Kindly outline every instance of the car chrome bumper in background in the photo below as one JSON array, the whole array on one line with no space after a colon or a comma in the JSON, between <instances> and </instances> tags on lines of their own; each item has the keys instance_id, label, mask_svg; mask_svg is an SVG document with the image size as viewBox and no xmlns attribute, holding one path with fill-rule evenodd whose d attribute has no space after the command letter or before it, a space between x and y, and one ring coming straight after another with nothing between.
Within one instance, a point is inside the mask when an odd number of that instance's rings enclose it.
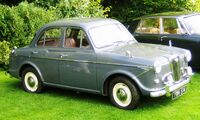
<instances>
[{"instance_id":1,"label":"car chrome bumper in background","mask_svg":"<svg viewBox=\"0 0 200 120\"><path fill-rule=\"evenodd\" d=\"M183 80L179 80L181 81L170 86L166 86L166 88L164 89L150 92L150 97L159 97L165 95L169 92L173 92L175 90L180 88L184 86L190 82L190 76L194 74L193 73L191 67L187 67L187 75L186 76L181 79Z\"/></svg>"}]
</instances>

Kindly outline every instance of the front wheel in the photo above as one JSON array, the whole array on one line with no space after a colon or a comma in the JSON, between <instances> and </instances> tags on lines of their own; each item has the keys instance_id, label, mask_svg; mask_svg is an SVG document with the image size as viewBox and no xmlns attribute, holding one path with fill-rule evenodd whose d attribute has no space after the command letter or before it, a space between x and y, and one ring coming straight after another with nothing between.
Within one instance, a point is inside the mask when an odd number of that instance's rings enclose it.
<instances>
[{"instance_id":1,"label":"front wheel","mask_svg":"<svg viewBox=\"0 0 200 120\"><path fill-rule=\"evenodd\" d=\"M122 77L117 77L112 80L109 86L109 94L111 102L116 106L123 109L131 109L135 108L138 104L140 99L140 94L138 90L135 85L131 82L130 81L128 78L121 76Z\"/></svg>"},{"instance_id":2,"label":"front wheel","mask_svg":"<svg viewBox=\"0 0 200 120\"><path fill-rule=\"evenodd\" d=\"M40 77L37 71L34 69L30 67L25 69L24 70L22 74L22 77L23 87L25 91L33 93L38 93L42 91L42 82Z\"/></svg>"}]
</instances>

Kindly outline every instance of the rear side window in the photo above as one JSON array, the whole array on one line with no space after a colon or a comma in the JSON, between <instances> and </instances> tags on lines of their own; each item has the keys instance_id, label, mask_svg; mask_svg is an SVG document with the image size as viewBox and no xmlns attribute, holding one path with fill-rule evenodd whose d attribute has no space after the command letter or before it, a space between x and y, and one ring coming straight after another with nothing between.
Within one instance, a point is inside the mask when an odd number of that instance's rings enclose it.
<instances>
[{"instance_id":1,"label":"rear side window","mask_svg":"<svg viewBox=\"0 0 200 120\"><path fill-rule=\"evenodd\" d=\"M46 30L40 38L37 43L37 46L42 47L58 47L60 45L61 41L61 29L59 28L52 28L47 30Z\"/></svg>"},{"instance_id":2,"label":"rear side window","mask_svg":"<svg viewBox=\"0 0 200 120\"><path fill-rule=\"evenodd\" d=\"M139 25L136 30L136 33L140 33L155 34L159 34L160 32L160 25L159 18L145 18L147 19L142 19Z\"/></svg>"},{"instance_id":3,"label":"rear side window","mask_svg":"<svg viewBox=\"0 0 200 120\"><path fill-rule=\"evenodd\" d=\"M177 22L175 18L164 18L163 21L164 34L181 34L181 32L179 28L178 29L178 25Z\"/></svg>"}]
</instances>

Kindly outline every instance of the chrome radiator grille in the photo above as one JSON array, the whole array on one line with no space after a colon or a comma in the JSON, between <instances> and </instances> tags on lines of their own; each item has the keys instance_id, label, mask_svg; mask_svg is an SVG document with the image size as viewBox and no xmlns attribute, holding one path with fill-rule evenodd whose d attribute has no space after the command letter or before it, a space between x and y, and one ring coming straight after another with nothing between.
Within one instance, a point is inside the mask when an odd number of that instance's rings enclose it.
<instances>
[{"instance_id":1,"label":"chrome radiator grille","mask_svg":"<svg viewBox=\"0 0 200 120\"><path fill-rule=\"evenodd\" d=\"M176 81L180 80L181 76L181 68L179 58L178 57L174 59L173 59L170 64L171 72L172 70L174 80Z\"/></svg>"}]
</instances>

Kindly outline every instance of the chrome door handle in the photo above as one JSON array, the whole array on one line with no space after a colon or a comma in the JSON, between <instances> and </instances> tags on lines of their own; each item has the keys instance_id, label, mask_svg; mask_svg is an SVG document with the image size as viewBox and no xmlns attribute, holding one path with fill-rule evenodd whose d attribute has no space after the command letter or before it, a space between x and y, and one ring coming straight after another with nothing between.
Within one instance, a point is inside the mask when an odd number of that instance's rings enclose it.
<instances>
[{"instance_id":1,"label":"chrome door handle","mask_svg":"<svg viewBox=\"0 0 200 120\"><path fill-rule=\"evenodd\" d=\"M37 54L39 52L37 51L32 51L32 54Z\"/></svg>"},{"instance_id":2,"label":"chrome door handle","mask_svg":"<svg viewBox=\"0 0 200 120\"><path fill-rule=\"evenodd\" d=\"M160 40L163 41L163 38L167 38L167 36L162 36Z\"/></svg>"},{"instance_id":3,"label":"chrome door handle","mask_svg":"<svg viewBox=\"0 0 200 120\"><path fill-rule=\"evenodd\" d=\"M67 57L69 55L64 54L60 54L60 58Z\"/></svg>"}]
</instances>

